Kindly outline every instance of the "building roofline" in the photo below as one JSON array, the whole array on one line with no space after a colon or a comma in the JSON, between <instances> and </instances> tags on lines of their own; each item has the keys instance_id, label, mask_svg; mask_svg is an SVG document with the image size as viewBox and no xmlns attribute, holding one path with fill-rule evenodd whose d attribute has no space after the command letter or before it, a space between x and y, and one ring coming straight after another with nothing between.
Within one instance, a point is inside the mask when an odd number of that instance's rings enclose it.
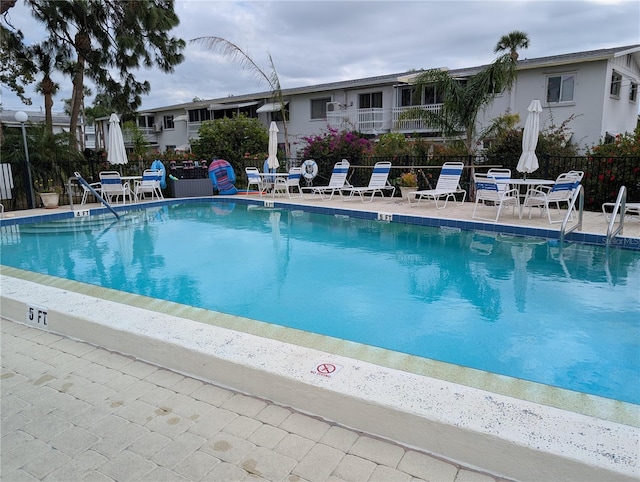
<instances>
[{"instance_id":1,"label":"building roofline","mask_svg":"<svg viewBox=\"0 0 640 482\"><path fill-rule=\"evenodd\" d=\"M7 109L0 112L0 122L5 125L10 126L20 126L19 122L15 120L15 113L21 111L25 112L28 116L27 122L36 124L45 122L45 113L40 111L32 111L24 109ZM70 118L67 114L56 112L52 112L52 126L63 126L68 128L70 124Z\"/></svg>"},{"instance_id":2,"label":"building roofline","mask_svg":"<svg viewBox=\"0 0 640 482\"><path fill-rule=\"evenodd\" d=\"M518 70L526 70L545 66L564 65L583 62L600 61L628 54L640 54L640 44L564 54L519 60L517 66ZM286 97L292 95L335 90L340 89L346 90L384 83L397 84L402 77L404 81L419 74L425 70L413 70L405 72L341 81L282 89L282 95ZM157 111L166 111L170 110L206 108L211 104L237 103L245 101L261 99L268 101L274 97L270 91L264 91L255 93L230 96L210 99L140 110L138 114L151 114ZM488 64L483 65L449 70L452 76L463 77L475 74Z\"/></svg>"}]
</instances>

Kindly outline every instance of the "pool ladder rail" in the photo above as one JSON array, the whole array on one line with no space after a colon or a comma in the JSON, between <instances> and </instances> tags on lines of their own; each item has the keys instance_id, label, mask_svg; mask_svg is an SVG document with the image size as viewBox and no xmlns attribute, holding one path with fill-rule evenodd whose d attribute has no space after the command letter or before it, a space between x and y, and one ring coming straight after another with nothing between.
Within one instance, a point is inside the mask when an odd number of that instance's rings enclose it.
<instances>
[{"instance_id":1,"label":"pool ladder rail","mask_svg":"<svg viewBox=\"0 0 640 482\"><path fill-rule=\"evenodd\" d=\"M117 213L112 207L91 185L81 176L79 172L74 172L74 176L69 177L68 182L68 187L70 206L71 210L73 210L72 181L75 180L81 185L85 188L89 190L97 199L101 201L108 210L115 216L117 220L120 220L120 217Z\"/></svg>"},{"instance_id":2,"label":"pool ladder rail","mask_svg":"<svg viewBox=\"0 0 640 482\"><path fill-rule=\"evenodd\" d=\"M607 230L606 247L608 248L611 244L613 237L623 233L625 213L626 211L626 201L627 191L626 186L621 186L609 221ZM616 215L619 215L619 222L618 226L614 228Z\"/></svg>"},{"instance_id":3,"label":"pool ladder rail","mask_svg":"<svg viewBox=\"0 0 640 482\"><path fill-rule=\"evenodd\" d=\"M562 223L560 231L560 243L562 244L566 235L576 230L581 230L583 221L584 193L584 187L580 184L575 191L570 202L565 216ZM567 229L568 222L572 217L575 207L576 201L578 201L578 222L573 226Z\"/></svg>"}]
</instances>

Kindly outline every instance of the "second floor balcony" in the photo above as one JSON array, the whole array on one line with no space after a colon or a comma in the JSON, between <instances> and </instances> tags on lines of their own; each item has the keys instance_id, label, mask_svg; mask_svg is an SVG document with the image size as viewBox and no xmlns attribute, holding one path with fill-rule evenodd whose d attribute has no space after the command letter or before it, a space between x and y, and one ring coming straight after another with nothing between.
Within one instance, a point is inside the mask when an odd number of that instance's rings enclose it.
<instances>
[{"instance_id":1,"label":"second floor balcony","mask_svg":"<svg viewBox=\"0 0 640 482\"><path fill-rule=\"evenodd\" d=\"M355 130L364 134L372 134L376 135L387 132L411 133L416 132L438 132L437 128L430 127L425 118L419 115L420 111L438 112L443 104L429 104L407 107L395 107L390 109L378 108L357 109L351 108L342 109L327 113L327 124L333 128L345 130Z\"/></svg>"}]
</instances>

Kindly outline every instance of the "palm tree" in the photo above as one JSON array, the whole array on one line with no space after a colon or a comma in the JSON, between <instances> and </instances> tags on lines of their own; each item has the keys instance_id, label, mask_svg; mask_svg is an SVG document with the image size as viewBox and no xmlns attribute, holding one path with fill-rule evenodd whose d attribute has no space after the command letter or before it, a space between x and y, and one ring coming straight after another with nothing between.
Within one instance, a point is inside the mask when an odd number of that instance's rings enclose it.
<instances>
[{"instance_id":1,"label":"palm tree","mask_svg":"<svg viewBox=\"0 0 640 482\"><path fill-rule=\"evenodd\" d=\"M72 78L70 136L74 139L84 101L85 75L128 108L135 110L141 103L140 95L149 93L150 85L148 81L138 81L132 72L144 67L157 67L164 72L172 72L175 65L183 61L182 49L186 46L183 40L169 36L169 31L179 25L179 19L174 10L174 0L105 1L67 0L25 0L35 18L44 25L51 41L68 49L75 58L70 55L62 71Z\"/></svg>"},{"instance_id":2,"label":"palm tree","mask_svg":"<svg viewBox=\"0 0 640 482\"><path fill-rule=\"evenodd\" d=\"M477 118L480 112L501 92L511 87L516 77L516 67L509 54L500 57L479 72L464 79L453 77L448 71L437 69L426 70L415 79L414 94L414 105L420 105L422 101L421 96L427 86L434 87L438 97L442 99L441 107L438 112L419 108L413 109L405 115L425 119L431 126L441 130L445 138L462 138L468 155L474 154L479 139L486 134L486 130L481 137L477 131Z\"/></svg>"},{"instance_id":3,"label":"palm tree","mask_svg":"<svg viewBox=\"0 0 640 482\"><path fill-rule=\"evenodd\" d=\"M271 71L269 75L255 63L253 59L241 48L232 42L220 37L211 36L209 37L200 37L190 40L190 43L197 43L202 44L212 50L220 53L226 56L232 60L238 60L243 67L252 71L258 80L266 82L270 89L273 97L279 103L283 118L283 131L285 142L285 157L290 158L290 148L288 140L287 121L285 111L286 106L283 95L279 79L271 56L269 53L269 60Z\"/></svg>"},{"instance_id":4,"label":"palm tree","mask_svg":"<svg viewBox=\"0 0 640 482\"><path fill-rule=\"evenodd\" d=\"M45 124L47 132L53 136L52 114L53 102L53 98L60 88L59 84L52 80L51 75L56 67L56 64L61 62L65 55L64 48L56 53L56 45L46 41L41 44L35 45L30 49L33 60L37 68L42 74L42 79L36 84L36 92L40 93L44 96L45 118Z\"/></svg>"},{"instance_id":5,"label":"palm tree","mask_svg":"<svg viewBox=\"0 0 640 482\"><path fill-rule=\"evenodd\" d=\"M494 53L509 51L510 56L514 62L518 60L519 55L517 51L520 48L528 49L529 41L528 35L524 32L516 30L502 36L498 42L494 50Z\"/></svg>"}]
</instances>

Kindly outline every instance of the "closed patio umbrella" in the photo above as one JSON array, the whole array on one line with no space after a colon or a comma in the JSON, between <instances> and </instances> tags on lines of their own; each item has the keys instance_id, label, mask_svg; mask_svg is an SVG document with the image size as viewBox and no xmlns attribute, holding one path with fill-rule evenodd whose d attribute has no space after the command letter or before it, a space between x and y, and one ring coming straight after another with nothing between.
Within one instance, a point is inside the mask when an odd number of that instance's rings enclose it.
<instances>
[{"instance_id":1,"label":"closed patio umbrella","mask_svg":"<svg viewBox=\"0 0 640 482\"><path fill-rule=\"evenodd\" d=\"M272 121L270 125L269 132L268 155L267 161L269 169L275 171L279 166L279 162L277 156L277 145L278 147L277 136L279 130L277 127L276 122Z\"/></svg>"},{"instance_id":2,"label":"closed patio umbrella","mask_svg":"<svg viewBox=\"0 0 640 482\"><path fill-rule=\"evenodd\" d=\"M110 164L119 165L127 164L128 161L122 132L118 116L114 113L112 113L109 120L109 133L108 146L107 159Z\"/></svg>"},{"instance_id":3,"label":"closed patio umbrella","mask_svg":"<svg viewBox=\"0 0 640 482\"><path fill-rule=\"evenodd\" d=\"M539 166L538 160L535 151L537 145L539 133L539 115L542 111L541 105L539 100L533 99L528 108L528 114L523 133L522 144L523 151L516 168L520 172L525 173L530 173L536 171Z\"/></svg>"}]
</instances>

